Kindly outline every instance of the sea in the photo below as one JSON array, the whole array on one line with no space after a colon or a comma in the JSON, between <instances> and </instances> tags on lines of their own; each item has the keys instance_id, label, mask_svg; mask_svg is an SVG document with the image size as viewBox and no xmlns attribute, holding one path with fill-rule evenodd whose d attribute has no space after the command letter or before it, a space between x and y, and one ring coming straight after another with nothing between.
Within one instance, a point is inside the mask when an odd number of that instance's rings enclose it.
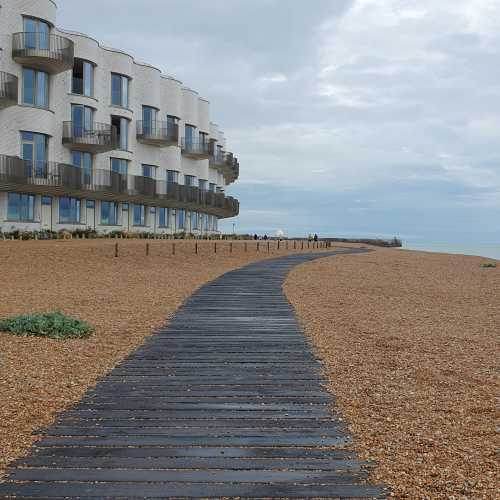
<instances>
[{"instance_id":1,"label":"sea","mask_svg":"<svg viewBox=\"0 0 500 500\"><path fill-rule=\"evenodd\" d=\"M496 244L485 244L463 243L425 243L403 242L403 248L414 250L428 251L433 252L470 255L483 257L493 259L500 260L500 243Z\"/></svg>"}]
</instances>

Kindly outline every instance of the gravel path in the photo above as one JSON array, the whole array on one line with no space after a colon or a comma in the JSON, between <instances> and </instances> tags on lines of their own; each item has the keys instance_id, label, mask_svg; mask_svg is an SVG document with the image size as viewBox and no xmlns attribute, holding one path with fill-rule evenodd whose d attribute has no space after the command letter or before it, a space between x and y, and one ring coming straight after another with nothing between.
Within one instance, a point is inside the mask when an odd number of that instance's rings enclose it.
<instances>
[{"instance_id":1,"label":"gravel path","mask_svg":"<svg viewBox=\"0 0 500 500\"><path fill-rule=\"evenodd\" d=\"M133 353L86 395L79 405L63 414L48 430L31 455L17 462L6 483L0 484L0 495L35 498L66 497L224 497L365 498L382 497L383 490L365 483L366 472L349 447L350 437L342 421L328 409L333 401L322 385L324 381L317 372L322 367L313 354L282 291L282 284L291 267L318 257L313 255L296 255L254 264L227 274L202 288L187 301L167 327L147 339L145 345Z\"/></svg>"}]
</instances>

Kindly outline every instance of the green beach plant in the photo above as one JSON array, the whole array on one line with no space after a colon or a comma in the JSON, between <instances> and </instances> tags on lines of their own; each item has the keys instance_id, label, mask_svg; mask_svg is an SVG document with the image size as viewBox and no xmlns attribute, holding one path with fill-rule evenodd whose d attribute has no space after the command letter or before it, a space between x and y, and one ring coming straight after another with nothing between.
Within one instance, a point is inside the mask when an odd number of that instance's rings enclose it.
<instances>
[{"instance_id":1,"label":"green beach plant","mask_svg":"<svg viewBox=\"0 0 500 500\"><path fill-rule=\"evenodd\" d=\"M56 311L57 312L31 314L18 316L0 320L0 331L6 332L21 336L37 336L61 340L66 339L84 338L88 337L94 333L93 327L86 322L72 318Z\"/></svg>"}]
</instances>

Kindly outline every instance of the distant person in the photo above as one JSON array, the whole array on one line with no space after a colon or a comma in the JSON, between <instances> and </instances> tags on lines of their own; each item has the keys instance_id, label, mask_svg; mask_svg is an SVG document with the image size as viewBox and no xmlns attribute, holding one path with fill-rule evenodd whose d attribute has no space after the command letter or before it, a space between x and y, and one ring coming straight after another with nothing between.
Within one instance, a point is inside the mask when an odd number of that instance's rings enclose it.
<instances>
[{"instance_id":1,"label":"distant person","mask_svg":"<svg viewBox=\"0 0 500 500\"><path fill-rule=\"evenodd\" d=\"M268 240L268 237L266 233L263 238L264 240Z\"/></svg>"},{"instance_id":2,"label":"distant person","mask_svg":"<svg viewBox=\"0 0 500 500\"><path fill-rule=\"evenodd\" d=\"M317 242L318 240L318 236L316 233L314 236L314 241Z\"/></svg>"},{"instance_id":3,"label":"distant person","mask_svg":"<svg viewBox=\"0 0 500 500\"><path fill-rule=\"evenodd\" d=\"M253 239L256 240L258 240L258 238L257 234L254 234L254 235Z\"/></svg>"}]
</instances>

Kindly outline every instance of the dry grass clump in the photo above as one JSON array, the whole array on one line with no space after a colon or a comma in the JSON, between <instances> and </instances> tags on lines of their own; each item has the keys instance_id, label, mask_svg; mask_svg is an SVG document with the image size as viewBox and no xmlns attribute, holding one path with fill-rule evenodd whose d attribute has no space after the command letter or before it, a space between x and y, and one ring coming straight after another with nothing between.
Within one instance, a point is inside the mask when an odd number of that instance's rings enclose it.
<instances>
[{"instance_id":1,"label":"dry grass clump","mask_svg":"<svg viewBox=\"0 0 500 500\"><path fill-rule=\"evenodd\" d=\"M248 242L246 253L243 242L234 242L231 254L229 242L217 242L217 253L214 255L214 242L198 242L198 255L194 254L195 243L191 241L176 241L174 257L171 241L87 240L83 241L9 241L0 243L0 318L42 311L60 311L75 318L89 322L95 329L95 335L86 339L59 340L29 337L18 337L0 332L0 468L25 453L33 441L32 431L51 423L57 413L79 401L87 388L108 372L160 325L164 324L177 308L196 288L226 272L256 260L286 254L283 244L278 252L273 241L270 254L262 243L257 254L255 242ZM115 258L115 244L119 244L119 257ZM150 246L146 258L146 244Z\"/></svg>"},{"instance_id":2,"label":"dry grass clump","mask_svg":"<svg viewBox=\"0 0 500 500\"><path fill-rule=\"evenodd\" d=\"M391 250L378 250L369 254L328 258L306 264L292 271L285 289L325 365L331 389L337 397L337 405L350 423L356 446L364 458L378 461L371 480L388 484L397 498L454 499L498 498L498 463L494 454L499 443L495 431L496 412L495 398L498 394L497 360L500 325L500 269L483 269L480 265L485 259L470 257Z\"/></svg>"}]
</instances>

